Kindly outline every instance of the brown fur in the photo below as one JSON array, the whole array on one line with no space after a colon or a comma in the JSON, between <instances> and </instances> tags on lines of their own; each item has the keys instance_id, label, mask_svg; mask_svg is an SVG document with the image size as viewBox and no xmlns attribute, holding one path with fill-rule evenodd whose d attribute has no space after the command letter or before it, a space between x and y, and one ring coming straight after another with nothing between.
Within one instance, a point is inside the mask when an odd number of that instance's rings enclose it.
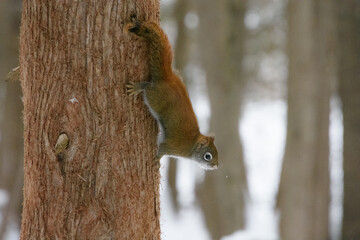
<instances>
[{"instance_id":1,"label":"brown fur","mask_svg":"<svg viewBox=\"0 0 360 240\"><path fill-rule=\"evenodd\" d=\"M149 52L150 82L133 83L128 85L128 90L130 94L137 94L144 91L144 98L150 110L158 122L162 130L163 138L159 143L159 147L157 156L158 160L164 155L189 158L193 159L201 163L205 162L208 169L217 167L218 162L216 148L214 144L214 138L205 136L200 133L198 123L188 94L185 86L178 76L172 71L172 51L167 36L157 23L149 22L140 22L137 21L126 24L126 30L146 39L149 45ZM211 161L205 161L199 153L205 154L210 151L213 158Z\"/></svg>"}]
</instances>

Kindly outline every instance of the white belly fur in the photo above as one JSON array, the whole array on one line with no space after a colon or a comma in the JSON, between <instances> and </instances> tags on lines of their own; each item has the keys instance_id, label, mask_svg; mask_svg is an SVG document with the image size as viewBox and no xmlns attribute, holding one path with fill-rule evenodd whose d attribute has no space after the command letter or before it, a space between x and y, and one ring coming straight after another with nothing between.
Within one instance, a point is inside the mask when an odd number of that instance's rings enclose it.
<instances>
[{"instance_id":1,"label":"white belly fur","mask_svg":"<svg viewBox=\"0 0 360 240\"><path fill-rule=\"evenodd\" d=\"M151 114L156 120L158 124L159 128L159 133L157 139L157 144L160 145L164 140L164 131L163 127L160 123L158 113L153 110L148 102L146 95L146 91L144 91L144 99L145 103L149 110L149 111Z\"/></svg>"}]
</instances>

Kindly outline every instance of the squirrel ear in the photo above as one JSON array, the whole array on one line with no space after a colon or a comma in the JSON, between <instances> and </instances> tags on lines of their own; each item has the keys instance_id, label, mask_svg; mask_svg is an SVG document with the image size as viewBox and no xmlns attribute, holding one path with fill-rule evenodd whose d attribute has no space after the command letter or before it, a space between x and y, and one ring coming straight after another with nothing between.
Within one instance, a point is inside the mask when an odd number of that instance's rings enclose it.
<instances>
[{"instance_id":1,"label":"squirrel ear","mask_svg":"<svg viewBox=\"0 0 360 240\"><path fill-rule=\"evenodd\" d=\"M214 133L210 133L209 136L209 137L213 143L214 139L215 141L215 137Z\"/></svg>"},{"instance_id":2,"label":"squirrel ear","mask_svg":"<svg viewBox=\"0 0 360 240\"><path fill-rule=\"evenodd\" d=\"M203 138L199 141L201 145L205 145L207 143L207 139L205 138Z\"/></svg>"},{"instance_id":3,"label":"squirrel ear","mask_svg":"<svg viewBox=\"0 0 360 240\"><path fill-rule=\"evenodd\" d=\"M198 143L199 145L197 146L201 147L206 145L208 141L207 138L208 137L202 136L198 139Z\"/></svg>"}]
</instances>

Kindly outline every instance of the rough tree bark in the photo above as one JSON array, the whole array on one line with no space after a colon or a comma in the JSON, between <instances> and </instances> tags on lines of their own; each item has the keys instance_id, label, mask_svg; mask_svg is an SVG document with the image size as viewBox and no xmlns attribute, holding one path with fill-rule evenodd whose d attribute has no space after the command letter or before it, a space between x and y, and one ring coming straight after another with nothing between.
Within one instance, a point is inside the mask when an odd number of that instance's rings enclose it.
<instances>
[{"instance_id":1,"label":"rough tree bark","mask_svg":"<svg viewBox=\"0 0 360 240\"><path fill-rule=\"evenodd\" d=\"M309 0L300 1L292 0L288 2L288 47L289 61L288 96L287 137L278 200L278 206L280 210L280 231L281 239L301 240L306 239L310 240L329 239L328 226L329 191L329 106L331 78L328 74L328 69L331 57L330 53L335 36L331 30L334 16L331 1Z\"/></svg>"},{"instance_id":2,"label":"rough tree bark","mask_svg":"<svg viewBox=\"0 0 360 240\"><path fill-rule=\"evenodd\" d=\"M215 140L219 153L219 160L222 167L216 171L206 173L204 182L198 192L208 228L213 239L218 239L244 227L244 215L245 195L247 187L242 146L238 131L243 88L245 84L242 73L243 45L245 37L244 17L246 9L247 1L232 0L222 1L202 1L198 8L200 21L199 34L199 45L202 57L202 63L206 73L211 109L210 129L215 133Z\"/></svg>"},{"instance_id":3,"label":"rough tree bark","mask_svg":"<svg viewBox=\"0 0 360 240\"><path fill-rule=\"evenodd\" d=\"M343 216L342 233L342 240L360 239L360 193L359 189L360 177L360 100L359 94L360 92L360 3L356 0L347 0L338 3L339 14L338 19L339 39L338 44L339 62L339 90L342 103L344 131L343 134L343 159L344 181Z\"/></svg>"},{"instance_id":4,"label":"rough tree bark","mask_svg":"<svg viewBox=\"0 0 360 240\"><path fill-rule=\"evenodd\" d=\"M88 0L70 1L53 1L25 0L23 6L20 40L20 63L24 105L25 173L24 198L22 220L21 239L160 239L159 212L159 172L153 165L156 149L156 125L140 99L129 98L126 93L125 83L130 80L141 81L147 78L146 45L144 41L124 32L123 27L133 14L144 20L159 21L159 0L143 1ZM54 148L61 133L68 135L69 142L62 147Z\"/></svg>"}]
</instances>

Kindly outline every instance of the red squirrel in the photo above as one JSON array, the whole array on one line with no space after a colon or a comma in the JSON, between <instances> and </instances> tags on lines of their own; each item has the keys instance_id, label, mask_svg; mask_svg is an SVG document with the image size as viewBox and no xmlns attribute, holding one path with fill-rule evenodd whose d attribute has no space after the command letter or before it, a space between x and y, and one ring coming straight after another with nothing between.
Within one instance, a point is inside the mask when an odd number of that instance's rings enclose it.
<instances>
[{"instance_id":1,"label":"red squirrel","mask_svg":"<svg viewBox=\"0 0 360 240\"><path fill-rule=\"evenodd\" d=\"M145 39L148 44L149 68L150 80L138 83L130 82L127 85L127 91L130 96L142 93L144 101L153 117L157 120L160 131L158 138L158 149L155 161L156 165L159 166L161 157L165 155L177 158L187 158L195 161L203 168L208 170L217 169L218 165L218 153L214 143L214 137L210 136L206 136L200 133L198 123L187 91L185 86L178 76L174 72L172 68L172 52L170 44L166 35L159 25L153 22L148 22L132 19L132 22L126 24L125 30Z\"/></svg>"}]
</instances>

